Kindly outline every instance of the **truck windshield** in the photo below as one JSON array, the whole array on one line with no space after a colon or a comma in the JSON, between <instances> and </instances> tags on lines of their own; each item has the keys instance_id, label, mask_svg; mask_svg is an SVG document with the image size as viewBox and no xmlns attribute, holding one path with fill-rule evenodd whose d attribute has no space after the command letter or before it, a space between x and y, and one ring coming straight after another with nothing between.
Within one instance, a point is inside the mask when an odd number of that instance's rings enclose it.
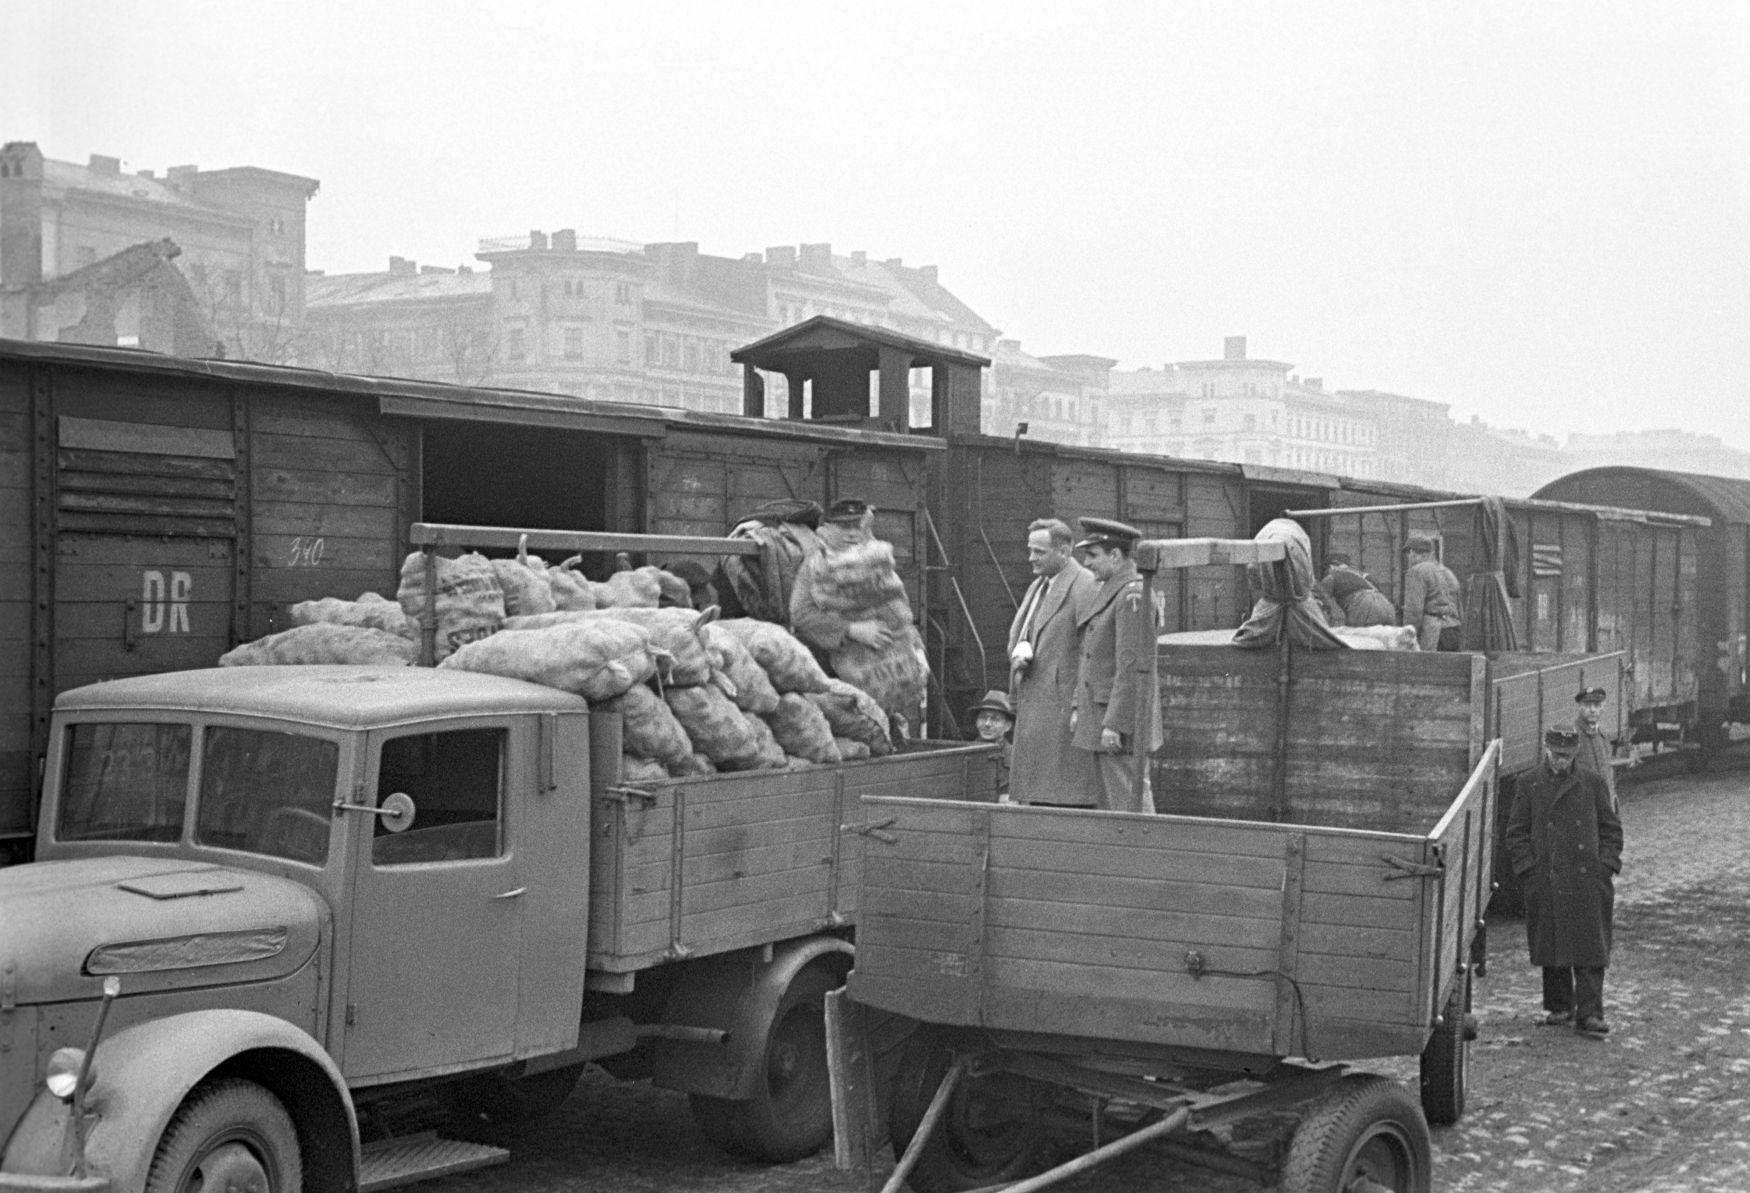
<instances>
[{"instance_id":1,"label":"truck windshield","mask_svg":"<svg viewBox=\"0 0 1750 1193\"><path fill-rule=\"evenodd\" d=\"M62 841L107 840L174 842L181 838L186 798L192 729L188 724L130 723L76 723L69 728L66 775L60 795L56 835Z\"/></svg>"},{"instance_id":2,"label":"truck windshield","mask_svg":"<svg viewBox=\"0 0 1750 1193\"><path fill-rule=\"evenodd\" d=\"M306 735L227 726L210 726L205 730L195 838L196 843L263 854L321 866L327 861L338 767L338 747L335 741Z\"/></svg>"}]
</instances>

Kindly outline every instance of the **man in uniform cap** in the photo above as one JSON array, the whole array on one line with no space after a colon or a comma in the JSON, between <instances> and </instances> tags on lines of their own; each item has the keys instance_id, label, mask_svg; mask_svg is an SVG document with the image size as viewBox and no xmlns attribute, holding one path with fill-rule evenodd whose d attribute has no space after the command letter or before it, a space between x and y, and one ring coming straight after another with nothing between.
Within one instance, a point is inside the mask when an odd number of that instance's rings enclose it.
<instances>
[{"instance_id":1,"label":"man in uniform cap","mask_svg":"<svg viewBox=\"0 0 1750 1193\"><path fill-rule=\"evenodd\" d=\"M1435 558L1435 540L1430 536L1418 534L1408 537L1405 548L1409 564L1405 577L1404 599L1401 624L1415 628L1421 650L1458 651L1462 643L1460 611L1463 607L1462 590L1457 576Z\"/></svg>"},{"instance_id":2,"label":"man in uniform cap","mask_svg":"<svg viewBox=\"0 0 1750 1193\"><path fill-rule=\"evenodd\" d=\"M1638 760L1632 755L1621 759L1614 758L1614 745L1601 728L1602 710L1609 694L1603 687L1581 688L1574 697L1577 708L1575 727L1579 744L1575 762L1576 768L1600 775L1609 788L1613 807L1617 806L1615 771L1617 767L1636 765Z\"/></svg>"},{"instance_id":3,"label":"man in uniform cap","mask_svg":"<svg viewBox=\"0 0 1750 1193\"><path fill-rule=\"evenodd\" d=\"M1096 754L1101 789L1097 806L1110 811L1153 812L1155 808L1145 763L1139 777L1138 756L1151 754L1162 745L1153 613L1144 603L1143 585L1131 554L1142 533L1124 523L1098 518L1081 518L1082 539L1075 546L1085 552L1087 567L1099 584L1076 617L1082 634L1081 657L1072 714L1072 742L1077 749Z\"/></svg>"},{"instance_id":4,"label":"man in uniform cap","mask_svg":"<svg viewBox=\"0 0 1750 1193\"><path fill-rule=\"evenodd\" d=\"M1583 1034L1599 1039L1609 1030L1604 1017L1603 984L1611 947L1615 875L1620 872L1624 832L1609 790L1601 777L1573 765L1580 743L1576 731L1557 727L1545 732L1543 766L1521 779L1505 833L1505 843L1524 894L1527 937L1531 964L1542 968L1544 1025L1572 1025Z\"/></svg>"}]
</instances>

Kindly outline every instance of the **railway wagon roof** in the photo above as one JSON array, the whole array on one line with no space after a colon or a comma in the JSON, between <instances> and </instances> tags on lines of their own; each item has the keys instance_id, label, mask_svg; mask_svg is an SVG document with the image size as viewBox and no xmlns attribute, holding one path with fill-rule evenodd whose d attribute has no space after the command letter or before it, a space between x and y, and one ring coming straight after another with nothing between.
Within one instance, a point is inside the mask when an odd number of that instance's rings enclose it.
<instances>
[{"instance_id":1,"label":"railway wagon roof","mask_svg":"<svg viewBox=\"0 0 1750 1193\"><path fill-rule=\"evenodd\" d=\"M773 436L897 447L920 451L941 451L945 446L940 438L777 419L766 419L512 389L331 372L320 369L237 360L170 356L149 350L0 338L0 359L280 387L374 400L381 414L420 418L473 419L662 439L669 431L704 431L714 434Z\"/></svg>"},{"instance_id":2,"label":"railway wagon roof","mask_svg":"<svg viewBox=\"0 0 1750 1193\"><path fill-rule=\"evenodd\" d=\"M575 695L521 680L455 670L384 666L296 665L213 668L116 679L72 689L56 699L56 710L71 712L176 711L181 713L263 715L331 728L365 729L436 717L511 713L586 712L588 703Z\"/></svg>"},{"instance_id":3,"label":"railway wagon roof","mask_svg":"<svg viewBox=\"0 0 1750 1193\"><path fill-rule=\"evenodd\" d=\"M1692 505L1676 512L1701 514L1713 520L1730 524L1750 524L1750 480L1631 466L1603 466L1576 471L1550 482L1537 491L1536 497L1567 498L1576 489L1583 488L1589 493L1596 493L1599 487L1635 487L1637 492L1646 491L1653 482L1663 483L1684 494Z\"/></svg>"}]
</instances>

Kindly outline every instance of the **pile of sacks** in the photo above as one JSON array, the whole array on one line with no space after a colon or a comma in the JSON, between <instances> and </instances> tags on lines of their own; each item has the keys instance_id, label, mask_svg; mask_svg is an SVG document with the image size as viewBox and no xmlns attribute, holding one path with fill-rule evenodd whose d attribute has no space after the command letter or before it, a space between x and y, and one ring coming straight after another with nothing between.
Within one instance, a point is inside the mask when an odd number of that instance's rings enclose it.
<instances>
[{"instance_id":1,"label":"pile of sacks","mask_svg":"<svg viewBox=\"0 0 1750 1193\"><path fill-rule=\"evenodd\" d=\"M587 581L569 564L551 568L525 552L511 560L489 560L477 554L436 561L437 666L523 679L578 694L596 709L624 717L624 775L628 780L801 766L885 755L894 752L886 713L866 692L826 675L807 647L783 626L752 619L718 620L716 610L661 605L665 594L686 584L655 567L622 571L605 583ZM368 593L353 601L328 598L293 606L294 628L239 647L219 659L221 666L302 663L414 663L419 625L427 603L423 555L415 552L404 563L396 602Z\"/></svg>"}]
</instances>

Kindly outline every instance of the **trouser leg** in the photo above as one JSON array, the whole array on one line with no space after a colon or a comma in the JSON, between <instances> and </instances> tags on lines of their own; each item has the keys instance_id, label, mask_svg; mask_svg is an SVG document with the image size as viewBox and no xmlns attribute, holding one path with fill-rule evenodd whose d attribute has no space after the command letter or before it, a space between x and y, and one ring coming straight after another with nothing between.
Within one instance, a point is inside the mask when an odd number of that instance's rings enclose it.
<instances>
[{"instance_id":1,"label":"trouser leg","mask_svg":"<svg viewBox=\"0 0 1750 1193\"><path fill-rule=\"evenodd\" d=\"M1102 791L1099 807L1105 810L1153 813L1155 809L1149 777L1145 767L1139 785L1136 758L1127 754L1102 753L1096 756Z\"/></svg>"},{"instance_id":2,"label":"trouser leg","mask_svg":"<svg viewBox=\"0 0 1750 1193\"><path fill-rule=\"evenodd\" d=\"M1548 1012L1567 1014L1574 1012L1574 971L1567 967L1542 967L1544 1009Z\"/></svg>"},{"instance_id":3,"label":"trouser leg","mask_svg":"<svg viewBox=\"0 0 1750 1193\"><path fill-rule=\"evenodd\" d=\"M1581 1022L1590 1017L1604 1018L1603 991L1605 967L1576 967L1572 971L1574 988L1576 1019Z\"/></svg>"}]
</instances>

